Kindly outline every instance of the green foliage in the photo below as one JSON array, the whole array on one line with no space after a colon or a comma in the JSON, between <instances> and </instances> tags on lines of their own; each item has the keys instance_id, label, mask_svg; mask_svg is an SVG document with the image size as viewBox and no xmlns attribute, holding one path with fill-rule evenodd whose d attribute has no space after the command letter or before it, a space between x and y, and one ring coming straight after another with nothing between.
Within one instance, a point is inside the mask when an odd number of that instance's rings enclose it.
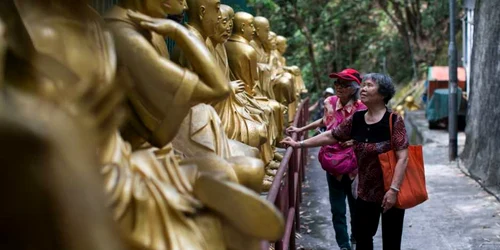
<instances>
[{"instance_id":1,"label":"green foliage","mask_svg":"<svg viewBox=\"0 0 500 250\"><path fill-rule=\"evenodd\" d=\"M420 9L416 9L420 17L414 20L404 7L416 3L415 0L382 0L376 1L366 0L248 0L248 5L254 9L256 15L264 16L271 20L271 27L273 31L288 38L289 47L286 57L289 65L299 65L302 69L304 79L308 88L317 94L333 82L328 77L328 73L350 67L355 68L364 73L369 72L385 72L392 76L396 83L408 83L412 79L413 73L412 63L417 61L418 72L421 76L426 71L426 67L436 62L443 63L446 58L448 31L446 27L448 15L448 1L436 0L421 0ZM420 28L418 34L411 34L410 39L415 53L413 59L410 55L406 41L389 15L395 15L395 6L399 6L410 30L415 27ZM314 54L314 59L321 84L321 89L314 89L314 71L308 48L309 42L304 26L308 29L313 42ZM379 2L388 4L388 14L380 7Z\"/></svg>"}]
</instances>

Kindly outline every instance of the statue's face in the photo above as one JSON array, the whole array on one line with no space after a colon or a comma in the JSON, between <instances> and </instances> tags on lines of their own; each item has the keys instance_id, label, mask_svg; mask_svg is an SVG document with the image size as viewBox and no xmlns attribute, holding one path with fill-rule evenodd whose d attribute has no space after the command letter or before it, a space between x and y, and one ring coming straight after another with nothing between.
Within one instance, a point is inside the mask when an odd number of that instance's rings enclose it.
<instances>
[{"instance_id":1,"label":"statue's face","mask_svg":"<svg viewBox=\"0 0 500 250\"><path fill-rule=\"evenodd\" d=\"M213 36L216 32L217 26L221 19L222 19L221 15L220 6L220 0L206 0L202 6L200 6L200 14L202 17L202 23L205 34L205 35L209 36Z\"/></svg>"},{"instance_id":2,"label":"statue's face","mask_svg":"<svg viewBox=\"0 0 500 250\"><path fill-rule=\"evenodd\" d=\"M230 11L222 11L221 13L221 17L220 21L216 26L216 31L214 35L212 37L217 43L221 44L226 42L229 38L231 34L233 24L232 17L230 17L229 12Z\"/></svg>"},{"instance_id":3,"label":"statue's face","mask_svg":"<svg viewBox=\"0 0 500 250\"><path fill-rule=\"evenodd\" d=\"M276 35L274 34L269 34L269 38L268 40L264 42L264 47L268 50L275 50L276 48Z\"/></svg>"},{"instance_id":4,"label":"statue's face","mask_svg":"<svg viewBox=\"0 0 500 250\"><path fill-rule=\"evenodd\" d=\"M255 23L255 35L261 40L259 41L266 42L269 38L270 27L269 23Z\"/></svg>"},{"instance_id":5,"label":"statue's face","mask_svg":"<svg viewBox=\"0 0 500 250\"><path fill-rule=\"evenodd\" d=\"M281 42L277 43L277 50L282 54L284 54L285 53L287 49L287 45L286 41L279 41Z\"/></svg>"},{"instance_id":6,"label":"statue's face","mask_svg":"<svg viewBox=\"0 0 500 250\"><path fill-rule=\"evenodd\" d=\"M253 19L251 19L246 22L243 28L243 37L247 39L248 41L252 40L255 33L255 31Z\"/></svg>"}]
</instances>

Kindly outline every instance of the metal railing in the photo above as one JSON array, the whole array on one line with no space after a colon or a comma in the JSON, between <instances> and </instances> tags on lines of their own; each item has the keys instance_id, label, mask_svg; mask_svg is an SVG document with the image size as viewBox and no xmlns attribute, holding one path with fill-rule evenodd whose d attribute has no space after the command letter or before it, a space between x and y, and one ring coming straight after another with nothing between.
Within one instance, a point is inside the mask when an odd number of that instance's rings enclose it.
<instances>
[{"instance_id":1,"label":"metal railing","mask_svg":"<svg viewBox=\"0 0 500 250\"><path fill-rule=\"evenodd\" d=\"M289 147L286 151L270 190L266 199L275 204L284 216L285 220L285 232L283 238L274 243L274 249L281 250L296 249L295 242L295 233L300 230L300 204L302 200L302 183L305 178L304 174L307 161L307 148L300 148L294 149ZM309 116L308 108L309 106L309 97L301 102L294 118L293 126L300 127L305 126ZM291 136L295 140L303 140L307 139L307 132L295 133ZM263 242L261 250L269 250L271 242Z\"/></svg>"}]
</instances>

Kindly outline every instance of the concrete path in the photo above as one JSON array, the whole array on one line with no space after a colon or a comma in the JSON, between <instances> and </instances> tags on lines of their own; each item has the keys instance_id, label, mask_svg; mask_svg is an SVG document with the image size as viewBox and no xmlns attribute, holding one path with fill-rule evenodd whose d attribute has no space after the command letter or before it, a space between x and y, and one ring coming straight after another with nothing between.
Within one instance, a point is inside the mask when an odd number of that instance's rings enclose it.
<instances>
[{"instance_id":1,"label":"concrete path","mask_svg":"<svg viewBox=\"0 0 500 250\"><path fill-rule=\"evenodd\" d=\"M448 163L448 137L446 131L427 130L417 127L413 129L425 130L421 139L426 142L424 146L424 154L426 166L426 179L429 196L429 200L420 206L406 211L402 249L427 250L500 249L500 203L492 196L486 192L473 180L462 173L456 165ZM307 171L307 180L304 184L304 200L302 206L302 231L297 235L298 241L298 249L315 250L338 249L335 240L335 234L332 227L327 185L325 173L321 168L316 158L318 149L310 150L310 161ZM375 249L382 249L381 232L380 228L374 240ZM463 145L465 135L461 134L459 138L459 144ZM421 126L426 123L420 122Z\"/></svg>"}]
</instances>

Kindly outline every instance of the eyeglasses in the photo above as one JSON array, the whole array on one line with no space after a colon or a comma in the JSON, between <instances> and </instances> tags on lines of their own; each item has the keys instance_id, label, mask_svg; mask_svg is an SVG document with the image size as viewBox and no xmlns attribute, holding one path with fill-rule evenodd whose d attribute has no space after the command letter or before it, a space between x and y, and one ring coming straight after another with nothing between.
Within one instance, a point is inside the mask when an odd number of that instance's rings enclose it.
<instances>
[{"instance_id":1,"label":"eyeglasses","mask_svg":"<svg viewBox=\"0 0 500 250\"><path fill-rule=\"evenodd\" d=\"M351 87L351 84L349 83L344 83L337 81L334 84L334 88L338 89L342 89Z\"/></svg>"}]
</instances>

